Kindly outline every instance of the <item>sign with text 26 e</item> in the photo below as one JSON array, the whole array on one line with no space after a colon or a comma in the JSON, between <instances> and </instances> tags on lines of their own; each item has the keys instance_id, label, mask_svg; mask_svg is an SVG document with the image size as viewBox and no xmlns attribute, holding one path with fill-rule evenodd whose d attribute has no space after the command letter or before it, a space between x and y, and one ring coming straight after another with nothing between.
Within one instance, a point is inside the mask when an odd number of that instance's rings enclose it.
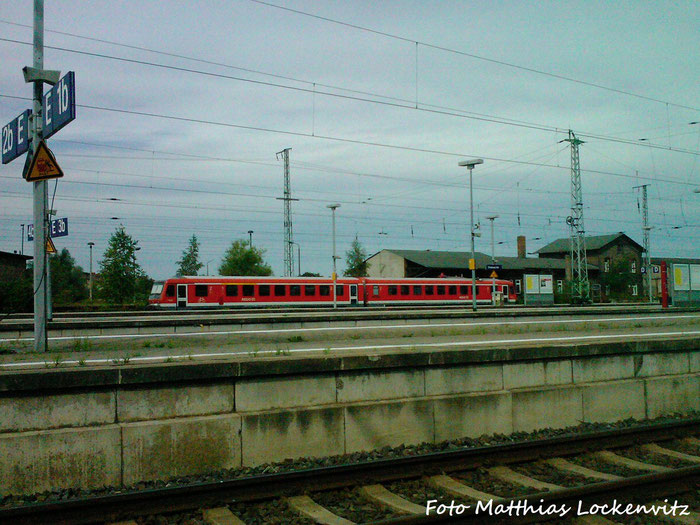
<instances>
[{"instance_id":1,"label":"sign with text 26 e","mask_svg":"<svg viewBox=\"0 0 700 525\"><path fill-rule=\"evenodd\" d=\"M6 164L10 162L27 151L29 147L29 119L31 115L32 111L28 109L2 128L1 142L2 148L2 164Z\"/></svg>"}]
</instances>

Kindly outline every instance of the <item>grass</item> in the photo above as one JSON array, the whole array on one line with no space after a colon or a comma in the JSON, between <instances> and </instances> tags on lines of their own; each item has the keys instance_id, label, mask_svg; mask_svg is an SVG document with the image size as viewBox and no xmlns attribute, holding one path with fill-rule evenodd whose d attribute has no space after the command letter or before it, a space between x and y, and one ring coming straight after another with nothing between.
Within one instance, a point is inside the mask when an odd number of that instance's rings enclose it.
<instances>
[{"instance_id":1,"label":"grass","mask_svg":"<svg viewBox=\"0 0 700 525\"><path fill-rule=\"evenodd\" d=\"M294 343L303 342L304 340L302 336L296 335L298 336L293 336L287 339L288 342L290 343Z\"/></svg>"},{"instance_id":2,"label":"grass","mask_svg":"<svg viewBox=\"0 0 700 525\"><path fill-rule=\"evenodd\" d=\"M84 338L74 339L71 345L71 351L76 352L85 352L91 350L92 344L90 340Z\"/></svg>"}]
</instances>

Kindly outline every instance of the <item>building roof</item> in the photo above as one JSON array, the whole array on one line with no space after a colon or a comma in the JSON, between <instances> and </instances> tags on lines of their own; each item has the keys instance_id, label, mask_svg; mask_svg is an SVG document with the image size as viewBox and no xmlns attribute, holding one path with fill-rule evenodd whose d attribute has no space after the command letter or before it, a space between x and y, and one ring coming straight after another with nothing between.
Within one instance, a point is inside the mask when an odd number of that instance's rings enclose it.
<instances>
[{"instance_id":1,"label":"building roof","mask_svg":"<svg viewBox=\"0 0 700 525\"><path fill-rule=\"evenodd\" d=\"M9 259L14 259L18 261L21 260L25 261L30 260L34 257L20 254L2 251L0 251L0 258Z\"/></svg>"},{"instance_id":2,"label":"building roof","mask_svg":"<svg viewBox=\"0 0 700 525\"><path fill-rule=\"evenodd\" d=\"M651 264L659 265L662 262L678 264L700 264L700 259L696 258L684 258L662 257L650 257Z\"/></svg>"},{"instance_id":3,"label":"building roof","mask_svg":"<svg viewBox=\"0 0 700 525\"><path fill-rule=\"evenodd\" d=\"M463 270L467 268L472 252L437 251L427 250L400 250L388 249L383 251L390 252L418 265L428 268L447 269L456 269ZM495 259L497 264L501 264L505 270L565 270L565 263L562 259L505 257L497 256ZM476 268L483 269L491 263L491 256L480 252L475 252ZM598 267L589 264L590 270Z\"/></svg>"},{"instance_id":4,"label":"building roof","mask_svg":"<svg viewBox=\"0 0 700 525\"><path fill-rule=\"evenodd\" d=\"M622 237L623 237L630 243L636 246L641 252L644 248L628 236L622 232L617 233L597 236L585 236L586 251L595 251L601 249ZM539 254L566 253L570 253L570 240L568 237L555 240L535 252Z\"/></svg>"}]
</instances>

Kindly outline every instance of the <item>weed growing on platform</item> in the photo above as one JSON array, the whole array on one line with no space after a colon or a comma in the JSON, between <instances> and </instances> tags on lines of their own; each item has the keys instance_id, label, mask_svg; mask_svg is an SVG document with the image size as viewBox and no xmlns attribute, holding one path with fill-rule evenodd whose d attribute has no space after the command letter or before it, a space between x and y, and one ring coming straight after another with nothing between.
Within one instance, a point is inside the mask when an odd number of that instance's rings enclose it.
<instances>
[{"instance_id":1,"label":"weed growing on platform","mask_svg":"<svg viewBox=\"0 0 700 525\"><path fill-rule=\"evenodd\" d=\"M288 342L290 343L294 343L303 342L304 340L302 336L296 335L298 336L293 336L287 339Z\"/></svg>"},{"instance_id":2,"label":"weed growing on platform","mask_svg":"<svg viewBox=\"0 0 700 525\"><path fill-rule=\"evenodd\" d=\"M72 352L84 352L88 351L92 348L92 344L90 340L82 338L73 340L71 347Z\"/></svg>"},{"instance_id":3,"label":"weed growing on platform","mask_svg":"<svg viewBox=\"0 0 700 525\"><path fill-rule=\"evenodd\" d=\"M85 358L80 358L78 361L78 365L82 367L85 366L86 366L86 362Z\"/></svg>"}]
</instances>

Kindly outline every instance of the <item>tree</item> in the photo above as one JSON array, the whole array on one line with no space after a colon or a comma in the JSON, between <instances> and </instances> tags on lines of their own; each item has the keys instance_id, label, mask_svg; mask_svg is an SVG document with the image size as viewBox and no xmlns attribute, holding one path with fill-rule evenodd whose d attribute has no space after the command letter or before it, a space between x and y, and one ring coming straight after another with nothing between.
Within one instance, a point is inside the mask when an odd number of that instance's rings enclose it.
<instances>
[{"instance_id":1,"label":"tree","mask_svg":"<svg viewBox=\"0 0 700 525\"><path fill-rule=\"evenodd\" d=\"M272 269L264 262L263 257L265 250L250 246L248 240L235 240L225 254L219 269L219 275L258 276L268 276L272 274Z\"/></svg>"},{"instance_id":2,"label":"tree","mask_svg":"<svg viewBox=\"0 0 700 525\"><path fill-rule=\"evenodd\" d=\"M63 248L59 254L50 257L50 267L51 289L52 300L54 304L69 304L78 302L87 298L89 294L83 270L81 267L76 265L74 259L66 248Z\"/></svg>"},{"instance_id":3,"label":"tree","mask_svg":"<svg viewBox=\"0 0 700 525\"><path fill-rule=\"evenodd\" d=\"M127 233L121 224L110 237L107 248L100 263L100 273L98 283L98 294L110 304L120 304L135 301L137 297L141 298L148 278L136 260L137 242Z\"/></svg>"},{"instance_id":4,"label":"tree","mask_svg":"<svg viewBox=\"0 0 700 525\"><path fill-rule=\"evenodd\" d=\"M300 276L303 277L320 277L320 274L318 273L309 272L305 272Z\"/></svg>"},{"instance_id":5,"label":"tree","mask_svg":"<svg viewBox=\"0 0 700 525\"><path fill-rule=\"evenodd\" d=\"M346 252L346 265L347 267L344 273L345 276L356 277L367 277L367 254L364 248L356 236L351 245L351 249Z\"/></svg>"},{"instance_id":6,"label":"tree","mask_svg":"<svg viewBox=\"0 0 700 525\"><path fill-rule=\"evenodd\" d=\"M0 313L33 312L33 278L32 271L28 269L20 272L3 271L0 267ZM0 315L0 320L4 317Z\"/></svg>"},{"instance_id":7,"label":"tree","mask_svg":"<svg viewBox=\"0 0 700 525\"><path fill-rule=\"evenodd\" d=\"M630 287L638 283L637 274L631 272L632 263L635 259L632 257L623 257L611 262L608 272L601 272L600 282L609 297L620 299L630 296Z\"/></svg>"},{"instance_id":8,"label":"tree","mask_svg":"<svg viewBox=\"0 0 700 525\"><path fill-rule=\"evenodd\" d=\"M178 268L176 274L177 276L181 276L185 275L190 276L195 276L204 265L199 260L199 244L196 235L193 234L190 239L188 248L183 252L182 257L178 262Z\"/></svg>"}]
</instances>

